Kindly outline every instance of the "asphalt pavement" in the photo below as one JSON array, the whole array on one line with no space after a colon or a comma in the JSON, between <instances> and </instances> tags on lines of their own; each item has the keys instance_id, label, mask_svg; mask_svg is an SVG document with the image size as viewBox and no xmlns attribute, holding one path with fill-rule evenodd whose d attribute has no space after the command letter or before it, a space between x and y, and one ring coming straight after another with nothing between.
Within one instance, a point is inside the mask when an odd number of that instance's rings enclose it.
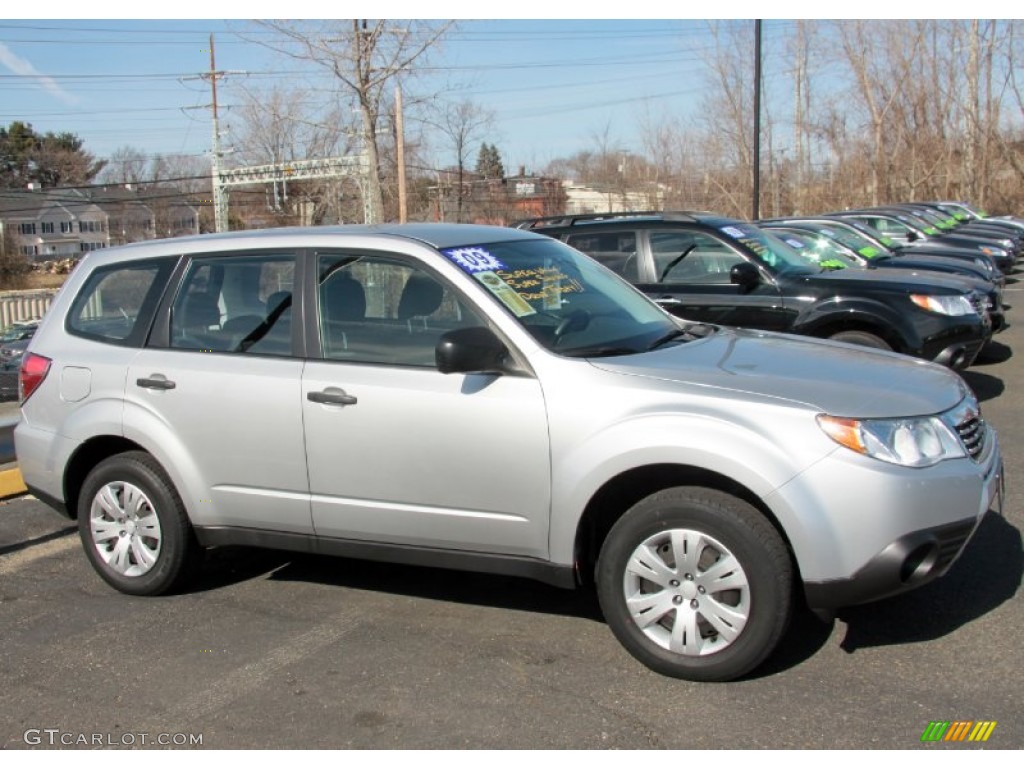
<instances>
[{"instance_id":1,"label":"asphalt pavement","mask_svg":"<svg viewBox=\"0 0 1024 768\"><path fill-rule=\"evenodd\" d=\"M0 504L0 749L152 745L162 737L169 747L238 748L451 748L712 749L759 748L976 750L1024 748L1023 602L1017 598L1024 570L1020 530L1024 519L1024 302L1012 284L1006 302L1020 305L1021 320L1004 334L992 361L964 375L982 399L984 415L999 431L1007 469L1005 516L988 515L965 553L945 577L905 596L843 610L831 625L799 614L774 658L746 679L726 684L698 684L664 678L640 666L615 642L590 594L564 591L519 579L237 548L212 551L197 583L183 595L136 599L116 593L96 576L81 553L75 526L29 497ZM987 743L920 741L931 721L996 722Z\"/></svg>"}]
</instances>

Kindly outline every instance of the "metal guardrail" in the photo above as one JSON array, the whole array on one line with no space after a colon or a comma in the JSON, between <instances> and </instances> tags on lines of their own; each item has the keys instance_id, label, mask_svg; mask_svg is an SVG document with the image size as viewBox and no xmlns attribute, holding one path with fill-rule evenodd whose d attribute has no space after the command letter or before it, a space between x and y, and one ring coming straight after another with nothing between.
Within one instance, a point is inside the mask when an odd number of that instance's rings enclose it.
<instances>
[{"instance_id":1,"label":"metal guardrail","mask_svg":"<svg viewBox=\"0 0 1024 768\"><path fill-rule=\"evenodd\" d=\"M45 314L58 290L56 289L42 289L29 291L9 291L0 293L0 328L4 328L16 322L41 318Z\"/></svg>"}]
</instances>

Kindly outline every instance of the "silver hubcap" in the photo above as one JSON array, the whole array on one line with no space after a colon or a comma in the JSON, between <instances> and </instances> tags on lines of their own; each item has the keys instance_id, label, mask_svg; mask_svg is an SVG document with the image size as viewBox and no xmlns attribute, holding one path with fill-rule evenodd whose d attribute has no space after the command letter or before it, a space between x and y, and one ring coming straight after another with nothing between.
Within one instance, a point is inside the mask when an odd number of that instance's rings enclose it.
<instances>
[{"instance_id":1,"label":"silver hubcap","mask_svg":"<svg viewBox=\"0 0 1024 768\"><path fill-rule=\"evenodd\" d=\"M750 592L747 576L736 557L717 540L701 532L685 529L676 529L657 533L640 544L629 558L623 580L624 596L632 619L650 640L667 650L687 656L700 656L719 652L736 640L742 632L749 616Z\"/></svg>"},{"instance_id":2,"label":"silver hubcap","mask_svg":"<svg viewBox=\"0 0 1024 768\"><path fill-rule=\"evenodd\" d=\"M120 575L131 577L140 576L148 572L156 562L160 553L162 538L161 527L153 505L144 492L133 484L122 482L112 482L103 486L93 499L90 512L90 529L93 542L100 556L108 566Z\"/></svg>"}]
</instances>

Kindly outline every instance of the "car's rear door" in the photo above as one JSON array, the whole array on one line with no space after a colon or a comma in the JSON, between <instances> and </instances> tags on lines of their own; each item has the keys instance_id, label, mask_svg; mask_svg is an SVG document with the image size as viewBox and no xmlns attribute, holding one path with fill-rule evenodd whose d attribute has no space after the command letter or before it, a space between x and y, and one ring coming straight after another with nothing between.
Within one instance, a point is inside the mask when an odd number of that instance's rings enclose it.
<instances>
[{"instance_id":1,"label":"car's rear door","mask_svg":"<svg viewBox=\"0 0 1024 768\"><path fill-rule=\"evenodd\" d=\"M300 390L303 361L294 346L302 337L291 330L292 289L296 279L297 255L290 250L198 255L188 259L178 291L167 296L149 341L129 366L125 392L125 436L150 442L182 487L199 496L185 499L196 525L241 527L283 532L310 533L312 529L308 492Z\"/></svg>"}]
</instances>

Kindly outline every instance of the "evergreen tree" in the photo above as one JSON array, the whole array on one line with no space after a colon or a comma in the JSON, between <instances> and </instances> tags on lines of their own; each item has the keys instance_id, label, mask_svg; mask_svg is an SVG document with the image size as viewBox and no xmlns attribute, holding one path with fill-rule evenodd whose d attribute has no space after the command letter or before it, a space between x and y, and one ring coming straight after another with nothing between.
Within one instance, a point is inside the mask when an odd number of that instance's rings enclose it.
<instances>
[{"instance_id":1,"label":"evergreen tree","mask_svg":"<svg viewBox=\"0 0 1024 768\"><path fill-rule=\"evenodd\" d=\"M482 143L479 152L475 172L486 179L501 179L505 177L505 171L503 167L498 149L493 145Z\"/></svg>"},{"instance_id":2,"label":"evergreen tree","mask_svg":"<svg viewBox=\"0 0 1024 768\"><path fill-rule=\"evenodd\" d=\"M15 120L7 129L0 127L0 188L22 188L33 182L45 187L84 185L90 183L104 166L107 161L96 160L92 154L84 150L84 142L74 134L69 132L37 134L30 124Z\"/></svg>"}]
</instances>

